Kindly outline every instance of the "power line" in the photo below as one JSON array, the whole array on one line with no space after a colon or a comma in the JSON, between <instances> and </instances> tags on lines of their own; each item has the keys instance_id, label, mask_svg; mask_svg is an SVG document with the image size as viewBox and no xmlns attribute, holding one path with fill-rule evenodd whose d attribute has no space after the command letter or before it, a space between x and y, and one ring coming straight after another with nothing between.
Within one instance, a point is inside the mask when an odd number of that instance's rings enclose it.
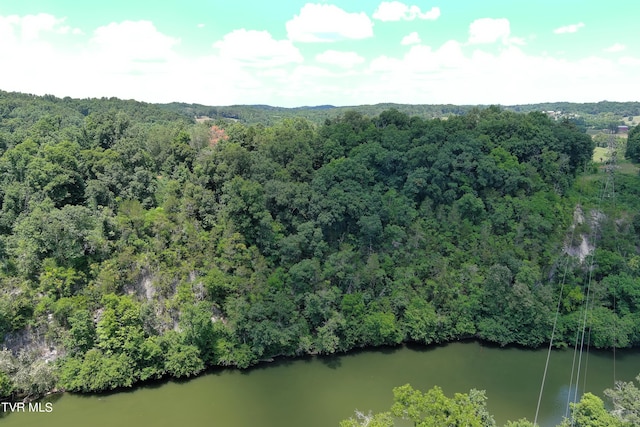
<instances>
[{"instance_id":1,"label":"power line","mask_svg":"<svg viewBox=\"0 0 640 427\"><path fill-rule=\"evenodd\" d=\"M573 386L574 372L576 376L574 402L577 398L585 339L585 333L588 323L590 303L593 307L593 297L591 289L597 237L597 228L599 224L599 214L604 199L609 196L614 198L615 194L613 184L613 173L617 156L617 150L615 136L611 135L608 145L609 157L605 166L606 177L603 181L598 196L598 203L595 215L592 219L592 226L590 237L593 246L588 267L587 291L583 302L582 326L576 330L576 338L574 346L574 355L572 364L569 389L565 415L568 416L571 398L571 390ZM558 302L554 318L553 327L546 360L533 426L537 426L538 417L552 349L556 331L558 318L566 280L570 257L567 257L563 274ZM591 339L591 325L589 321L587 341L587 351L585 360L583 392L586 387L586 375L588 367L588 352ZM615 379L615 317L614 319L614 383ZM573 242L575 231L575 223L571 233L571 242ZM579 353L577 372L575 368L576 357ZM611 191L611 195L607 195L607 188ZM614 315L615 313L615 293L614 295ZM578 344L580 340L580 350L578 354ZM573 418L570 425L574 424Z\"/></svg>"},{"instance_id":2,"label":"power line","mask_svg":"<svg viewBox=\"0 0 640 427\"><path fill-rule=\"evenodd\" d=\"M584 348L585 331L587 326L587 322L590 306L592 311L594 297L591 290L593 275L597 237L596 232L599 222L596 216L593 220L594 226L592 230L593 238L593 250L590 259L590 264L588 268L588 276L587 291L583 308L583 319L581 331L581 340L576 379L574 397L574 402L577 402L581 365ZM601 212L601 207L605 198L610 197L614 198L613 185L613 180L617 156L615 137L611 134L608 144L609 158L605 169L606 173L606 177L603 183L602 190L598 202L597 213ZM589 324L589 333L587 338L586 361L588 361L588 355L591 337L591 324ZM586 379L588 366L585 362L583 393L586 388ZM572 427L575 422L573 416L570 423ZM607 193L608 188L611 194ZM614 367L615 365L615 355L614 357ZM615 345L615 338L613 344Z\"/></svg>"}]
</instances>

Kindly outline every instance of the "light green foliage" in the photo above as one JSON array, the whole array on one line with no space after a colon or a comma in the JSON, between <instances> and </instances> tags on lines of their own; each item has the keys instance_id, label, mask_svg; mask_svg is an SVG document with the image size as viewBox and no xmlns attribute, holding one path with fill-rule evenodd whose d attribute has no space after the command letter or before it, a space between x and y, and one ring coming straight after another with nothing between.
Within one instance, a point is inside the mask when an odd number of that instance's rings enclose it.
<instances>
[{"instance_id":1,"label":"light green foliage","mask_svg":"<svg viewBox=\"0 0 640 427\"><path fill-rule=\"evenodd\" d=\"M640 390L633 381L628 382L618 382L613 389L607 389L604 393L613 402L613 408L612 413L616 418L630 426L640 425ZM640 383L640 375L636 377L636 382Z\"/></svg>"},{"instance_id":2,"label":"light green foliage","mask_svg":"<svg viewBox=\"0 0 640 427\"><path fill-rule=\"evenodd\" d=\"M120 297L113 295L106 295L103 302L105 306L101 319L99 320L96 328L97 342L98 347L109 354L124 352L131 355L136 353L144 339L144 334L140 317L140 307L128 297L124 296Z\"/></svg>"},{"instance_id":3,"label":"light green foliage","mask_svg":"<svg viewBox=\"0 0 640 427\"><path fill-rule=\"evenodd\" d=\"M56 374L52 365L38 358L37 354L22 349L15 358L8 349L0 352L0 382L2 382L3 392L13 393L18 396L33 397L37 397L42 395L53 388L57 380Z\"/></svg>"},{"instance_id":4,"label":"light green foliage","mask_svg":"<svg viewBox=\"0 0 640 427\"><path fill-rule=\"evenodd\" d=\"M71 296L74 292L74 287L80 286L82 276L80 275L71 267L67 268L57 267L52 259L46 259L43 263L43 272L41 273L39 278L41 287L43 291L57 298Z\"/></svg>"},{"instance_id":5,"label":"light green foliage","mask_svg":"<svg viewBox=\"0 0 640 427\"><path fill-rule=\"evenodd\" d=\"M67 350L71 355L82 354L92 348L96 340L96 332L92 317L88 310L78 310L71 315L68 320L70 327L68 338L65 340L64 344Z\"/></svg>"},{"instance_id":6,"label":"light green foliage","mask_svg":"<svg viewBox=\"0 0 640 427\"><path fill-rule=\"evenodd\" d=\"M483 391L472 390L469 394L456 393L453 398L446 397L440 388L436 386L424 393L414 389L408 384L394 389L394 403L391 410L394 416L412 421L415 426L455 426L484 427L495 426L495 422L486 409L486 398Z\"/></svg>"},{"instance_id":7,"label":"light green foliage","mask_svg":"<svg viewBox=\"0 0 640 427\"><path fill-rule=\"evenodd\" d=\"M492 427L496 424L486 408L486 398L484 392L473 389L468 394L456 393L453 398L446 397L442 390L437 386L425 392L414 389L407 384L393 389L394 401L390 412L366 415L356 410L356 417L341 422L340 427L371 426L390 427L394 425L393 417L411 421L412 425L425 427L436 426Z\"/></svg>"},{"instance_id":8,"label":"light green foliage","mask_svg":"<svg viewBox=\"0 0 640 427\"><path fill-rule=\"evenodd\" d=\"M415 427L447 426L492 427L497 425L487 409L485 392L473 389L468 394L457 393L451 398L447 397L440 388L436 386L425 392L414 389L409 384L393 389L394 399L391 411L367 415L356 410L356 417L340 422L341 427L375 426L390 427L395 425L393 417L410 421ZM571 404L571 418L563 420L559 427L622 427L638 425L640 417L640 393L633 383L618 383L615 390L604 391L614 402L613 412L608 412L600 398L590 393L584 394L579 402ZM515 421L508 421L504 427L534 427L533 423L526 419ZM640 376L636 379L640 382Z\"/></svg>"},{"instance_id":9,"label":"light green foliage","mask_svg":"<svg viewBox=\"0 0 640 427\"><path fill-rule=\"evenodd\" d=\"M136 379L134 375L134 362L130 357L122 353L118 355L110 355L106 354L95 348L88 351L81 359L73 358L67 358L61 370L60 377L60 384L65 390L73 391L94 392L124 387L130 387Z\"/></svg>"},{"instance_id":10,"label":"light green foliage","mask_svg":"<svg viewBox=\"0 0 640 427\"><path fill-rule=\"evenodd\" d=\"M560 427L616 427L625 425L604 409L604 404L602 400L596 396L590 393L584 394L579 402L571 404L571 420L565 419Z\"/></svg>"},{"instance_id":11,"label":"light green foliage","mask_svg":"<svg viewBox=\"0 0 640 427\"><path fill-rule=\"evenodd\" d=\"M340 422L340 427L393 427L394 423L392 418L391 413L387 412L373 414L372 415L370 411L369 414L364 414L356 410L356 418L351 418Z\"/></svg>"},{"instance_id":12,"label":"light green foliage","mask_svg":"<svg viewBox=\"0 0 640 427\"><path fill-rule=\"evenodd\" d=\"M534 424L526 419L519 419L521 420L513 421L508 421L505 425L505 427L536 427Z\"/></svg>"}]
</instances>

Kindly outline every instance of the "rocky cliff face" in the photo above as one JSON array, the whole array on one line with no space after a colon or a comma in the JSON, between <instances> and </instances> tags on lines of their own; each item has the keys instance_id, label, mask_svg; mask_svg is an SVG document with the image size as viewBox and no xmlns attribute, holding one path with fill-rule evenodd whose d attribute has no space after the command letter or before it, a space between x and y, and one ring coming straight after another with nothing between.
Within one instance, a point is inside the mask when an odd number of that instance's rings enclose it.
<instances>
[{"instance_id":1,"label":"rocky cliff face","mask_svg":"<svg viewBox=\"0 0 640 427\"><path fill-rule=\"evenodd\" d=\"M564 246L564 252L571 256L579 259L580 263L584 263L587 257L592 254L595 249L594 241L597 237L597 233L601 222L605 218L603 213L595 210L590 212L588 222L585 218L585 215L581 206L577 205L574 211L573 222L571 228L571 234Z\"/></svg>"}]
</instances>

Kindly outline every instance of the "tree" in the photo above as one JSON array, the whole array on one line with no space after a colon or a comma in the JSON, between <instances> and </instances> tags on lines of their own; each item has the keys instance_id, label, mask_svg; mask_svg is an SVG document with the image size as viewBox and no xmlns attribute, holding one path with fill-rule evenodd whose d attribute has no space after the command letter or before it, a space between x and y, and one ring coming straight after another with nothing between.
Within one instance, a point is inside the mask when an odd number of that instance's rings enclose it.
<instances>
[{"instance_id":1,"label":"tree","mask_svg":"<svg viewBox=\"0 0 640 427\"><path fill-rule=\"evenodd\" d=\"M212 320L212 312L210 304L203 302L193 305L187 304L183 309L183 315L180 323L185 335L185 341L199 350L199 355L205 363L213 363L215 359L214 352L216 345L217 337Z\"/></svg>"},{"instance_id":2,"label":"tree","mask_svg":"<svg viewBox=\"0 0 640 427\"><path fill-rule=\"evenodd\" d=\"M91 313L87 310L77 310L69 317L68 321L71 326L68 337L65 341L65 346L68 352L72 355L85 353L92 348L96 339L96 332Z\"/></svg>"},{"instance_id":3,"label":"tree","mask_svg":"<svg viewBox=\"0 0 640 427\"><path fill-rule=\"evenodd\" d=\"M22 349L15 358L8 350L0 351L0 391L7 391L11 392L15 395L28 398L27 399L40 397L53 388L57 380L53 365L46 362L38 357L37 352L32 352ZM3 380L3 373L6 375Z\"/></svg>"},{"instance_id":4,"label":"tree","mask_svg":"<svg viewBox=\"0 0 640 427\"><path fill-rule=\"evenodd\" d=\"M382 345L391 345L398 344L403 340L403 335L398 327L395 317L392 313L375 311L366 315L364 319L363 331L366 344L372 344L377 346Z\"/></svg>"},{"instance_id":5,"label":"tree","mask_svg":"<svg viewBox=\"0 0 640 427\"><path fill-rule=\"evenodd\" d=\"M586 393L582 397L580 401L576 403L571 403L571 420L565 418L560 427L622 427L623 423L604 409L604 402L598 397L590 393Z\"/></svg>"},{"instance_id":6,"label":"tree","mask_svg":"<svg viewBox=\"0 0 640 427\"><path fill-rule=\"evenodd\" d=\"M640 162L640 126L635 126L629 131L628 136L626 147L625 158L629 159L635 162Z\"/></svg>"},{"instance_id":7,"label":"tree","mask_svg":"<svg viewBox=\"0 0 640 427\"><path fill-rule=\"evenodd\" d=\"M513 421L508 421L505 427L537 427L534 424L526 419L519 419L521 420Z\"/></svg>"},{"instance_id":8,"label":"tree","mask_svg":"<svg viewBox=\"0 0 640 427\"><path fill-rule=\"evenodd\" d=\"M0 370L0 399L9 399L13 392L14 388L12 381L6 373Z\"/></svg>"},{"instance_id":9,"label":"tree","mask_svg":"<svg viewBox=\"0 0 640 427\"><path fill-rule=\"evenodd\" d=\"M111 111L93 113L87 116L84 124L82 142L86 147L97 146L104 148L108 148L114 145L119 139L123 137L130 124L129 118L123 111L109 110Z\"/></svg>"},{"instance_id":10,"label":"tree","mask_svg":"<svg viewBox=\"0 0 640 427\"><path fill-rule=\"evenodd\" d=\"M421 298L416 297L412 299L404 314L403 324L409 339L425 344L430 344L437 340L438 319L437 314L432 304Z\"/></svg>"},{"instance_id":11,"label":"tree","mask_svg":"<svg viewBox=\"0 0 640 427\"><path fill-rule=\"evenodd\" d=\"M609 398L612 400L614 406L612 413L614 416L623 422L635 426L640 425L640 390L632 381L629 382L616 382L614 389L606 389L604 393ZM640 383L640 375L638 375L635 380Z\"/></svg>"},{"instance_id":12,"label":"tree","mask_svg":"<svg viewBox=\"0 0 640 427\"><path fill-rule=\"evenodd\" d=\"M127 354L111 355L105 354L97 349L93 348L86 353L82 359L70 358L66 359L61 372L60 384L64 388L70 391L97 392L99 391L110 390L121 387L130 387L136 379L134 372L134 362Z\"/></svg>"},{"instance_id":13,"label":"tree","mask_svg":"<svg viewBox=\"0 0 640 427\"><path fill-rule=\"evenodd\" d=\"M165 360L165 355L161 346L161 339L155 336L151 336L142 343L137 360L136 373L139 377L141 381L152 379L159 379L166 373Z\"/></svg>"},{"instance_id":14,"label":"tree","mask_svg":"<svg viewBox=\"0 0 640 427\"><path fill-rule=\"evenodd\" d=\"M130 298L126 296L119 297L112 294L105 296L103 301L105 306L102 316L97 325L96 331L97 339L97 346L107 354L112 354L125 353L136 356L144 339L144 333L140 316L140 306Z\"/></svg>"},{"instance_id":15,"label":"tree","mask_svg":"<svg viewBox=\"0 0 640 427\"><path fill-rule=\"evenodd\" d=\"M237 176L225 184L224 189L223 201L227 215L230 220L250 244L257 244L264 248L271 243L272 223L272 219L265 205L265 197L263 185L256 181L243 179L242 177Z\"/></svg>"},{"instance_id":16,"label":"tree","mask_svg":"<svg viewBox=\"0 0 640 427\"><path fill-rule=\"evenodd\" d=\"M356 410L355 413L357 418L350 418L350 419L341 421L340 427L393 427L394 423L390 412L386 412L374 414L370 412L366 414Z\"/></svg>"},{"instance_id":17,"label":"tree","mask_svg":"<svg viewBox=\"0 0 640 427\"><path fill-rule=\"evenodd\" d=\"M486 409L486 397L483 391L472 389L469 394L456 393L453 398L446 397L441 389L436 386L424 393L414 389L408 384L403 386L394 388L394 403L391 409L393 415L413 422L416 427L449 426L486 427L495 426L495 422Z\"/></svg>"},{"instance_id":18,"label":"tree","mask_svg":"<svg viewBox=\"0 0 640 427\"><path fill-rule=\"evenodd\" d=\"M200 356L200 352L196 346L184 343L184 337L176 333L168 333L163 337L162 344L163 349L166 356L165 363L165 371L176 378L185 377L189 377L197 374L204 369L204 364Z\"/></svg>"}]
</instances>

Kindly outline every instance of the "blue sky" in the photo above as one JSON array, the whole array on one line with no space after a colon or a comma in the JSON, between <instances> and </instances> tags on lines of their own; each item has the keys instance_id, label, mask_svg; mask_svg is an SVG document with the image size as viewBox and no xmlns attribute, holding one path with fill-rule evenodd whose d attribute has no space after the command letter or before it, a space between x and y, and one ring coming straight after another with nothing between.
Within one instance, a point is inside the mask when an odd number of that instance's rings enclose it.
<instances>
[{"instance_id":1,"label":"blue sky","mask_svg":"<svg viewBox=\"0 0 640 427\"><path fill-rule=\"evenodd\" d=\"M195 102L209 105L266 104L291 107L305 105L354 105L387 102L409 103L504 104L551 102L640 101L640 31L631 0L590 1L506 0L381 1L352 0L309 2L300 1L190 0L121 0L80 2L76 0L0 0L0 86L2 90L76 97L116 97L153 102Z\"/></svg>"}]
</instances>

